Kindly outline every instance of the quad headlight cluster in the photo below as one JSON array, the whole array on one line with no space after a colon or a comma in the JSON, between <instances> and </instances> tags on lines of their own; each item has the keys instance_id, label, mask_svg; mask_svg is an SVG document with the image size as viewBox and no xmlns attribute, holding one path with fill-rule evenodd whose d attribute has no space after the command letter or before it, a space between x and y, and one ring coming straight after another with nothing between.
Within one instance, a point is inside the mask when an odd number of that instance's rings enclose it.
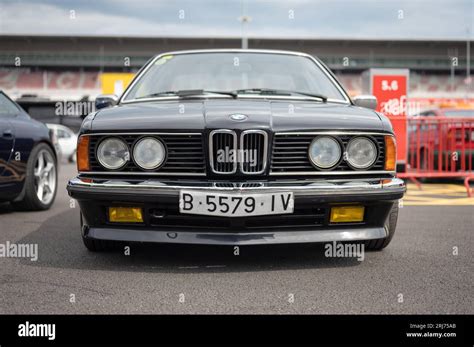
<instances>
[{"instance_id":1,"label":"quad headlight cluster","mask_svg":"<svg viewBox=\"0 0 474 347\"><path fill-rule=\"evenodd\" d=\"M137 166L145 170L152 170L161 166L166 158L166 151L165 147L161 141L153 137L143 137L133 144L132 149L132 155L130 154L130 150L126 142L117 137L108 137L100 142L97 148L97 158L100 164L105 168L111 170L116 170L121 168L127 164L132 159Z\"/></svg>"},{"instance_id":2,"label":"quad headlight cluster","mask_svg":"<svg viewBox=\"0 0 474 347\"><path fill-rule=\"evenodd\" d=\"M374 164L377 158L377 147L373 140L367 137L361 136L354 137L348 142L344 153L343 150L343 144L337 139L335 137L323 135L315 138L310 145L308 156L314 167L321 169L330 169L334 167L344 159L350 167L357 170L369 168Z\"/></svg>"}]
</instances>

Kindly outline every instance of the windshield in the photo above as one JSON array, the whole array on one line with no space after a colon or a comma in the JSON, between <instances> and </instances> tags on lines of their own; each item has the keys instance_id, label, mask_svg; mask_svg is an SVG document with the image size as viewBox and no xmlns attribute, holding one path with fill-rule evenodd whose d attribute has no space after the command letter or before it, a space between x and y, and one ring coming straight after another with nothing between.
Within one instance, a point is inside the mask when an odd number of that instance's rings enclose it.
<instances>
[{"instance_id":1,"label":"windshield","mask_svg":"<svg viewBox=\"0 0 474 347\"><path fill-rule=\"evenodd\" d=\"M197 90L228 92L240 91L239 94L262 94L261 89L280 90L319 95L342 101L348 101L334 83L320 67L307 57L294 55L282 54L249 53L231 52L213 52L211 53L199 53L172 55L166 55L156 60L152 64L128 92L124 100L143 98L154 95L159 96L166 96L170 91ZM272 93L271 95L279 95L279 93Z\"/></svg>"},{"instance_id":2,"label":"windshield","mask_svg":"<svg viewBox=\"0 0 474 347\"><path fill-rule=\"evenodd\" d=\"M461 118L466 117L474 117L474 109L470 110L471 109L467 109L463 110L457 110L445 111L444 113L446 117L457 117Z\"/></svg>"}]
</instances>

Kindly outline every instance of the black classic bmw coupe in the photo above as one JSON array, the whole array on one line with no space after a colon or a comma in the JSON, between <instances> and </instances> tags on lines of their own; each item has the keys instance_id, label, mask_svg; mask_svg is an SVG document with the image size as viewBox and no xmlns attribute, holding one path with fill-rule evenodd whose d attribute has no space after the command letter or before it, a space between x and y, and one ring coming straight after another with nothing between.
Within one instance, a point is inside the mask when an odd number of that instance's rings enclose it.
<instances>
[{"instance_id":1,"label":"black classic bmw coupe","mask_svg":"<svg viewBox=\"0 0 474 347\"><path fill-rule=\"evenodd\" d=\"M405 192L404 182L395 177L396 146L391 124L385 116L374 111L377 100L371 96L360 96L351 100L329 69L320 61L309 55L297 52L234 49L172 52L157 56L146 64L120 98L110 95L99 96L96 101L97 111L86 117L81 128L77 151L78 176L70 180L67 188L70 196L78 200L81 211L82 236L87 249L94 251L106 249L116 241L230 245L245 245L344 241L365 242L366 248L378 250L388 245L394 234L398 215L398 201Z\"/></svg>"}]
</instances>

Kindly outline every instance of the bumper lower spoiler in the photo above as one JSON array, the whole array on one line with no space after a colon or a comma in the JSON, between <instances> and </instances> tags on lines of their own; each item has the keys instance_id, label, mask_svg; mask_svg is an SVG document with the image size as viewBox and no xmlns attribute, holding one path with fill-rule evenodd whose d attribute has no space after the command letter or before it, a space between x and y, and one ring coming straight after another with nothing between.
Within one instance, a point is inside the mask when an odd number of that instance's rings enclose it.
<instances>
[{"instance_id":1,"label":"bumper lower spoiler","mask_svg":"<svg viewBox=\"0 0 474 347\"><path fill-rule=\"evenodd\" d=\"M195 231L177 232L174 230L165 231L147 230L134 230L115 228L105 228L85 227L84 234L93 239L132 242L146 242L190 244L221 245L230 245L234 246L243 245L253 245L276 244L332 242L333 241L358 241L385 238L388 234L384 227L379 227L352 229L338 229L318 230L317 232L310 230L299 230L267 232L238 233L226 232L215 232Z\"/></svg>"}]
</instances>

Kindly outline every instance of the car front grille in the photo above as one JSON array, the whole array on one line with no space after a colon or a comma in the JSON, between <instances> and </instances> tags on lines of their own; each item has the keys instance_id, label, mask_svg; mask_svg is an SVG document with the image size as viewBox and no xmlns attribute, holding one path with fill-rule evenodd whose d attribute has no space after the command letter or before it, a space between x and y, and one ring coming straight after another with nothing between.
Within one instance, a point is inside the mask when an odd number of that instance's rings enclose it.
<instances>
[{"instance_id":1,"label":"car front grille","mask_svg":"<svg viewBox=\"0 0 474 347\"><path fill-rule=\"evenodd\" d=\"M317 135L311 134L297 133L299 134L275 134L273 144L271 164L271 174L282 174L287 173L291 174L300 173L318 172L309 160L308 153L309 147L311 143ZM377 135L365 134L361 136L369 137L374 140L378 149L378 155L374 164L368 169L363 171L380 171L384 170L385 156L385 143L384 135ZM318 171L323 173L332 172L352 172L357 173L358 171L351 168L344 159L338 165L330 170ZM334 136L340 140L345 149L350 139L358 135L344 134Z\"/></svg>"},{"instance_id":2,"label":"car front grille","mask_svg":"<svg viewBox=\"0 0 474 347\"><path fill-rule=\"evenodd\" d=\"M266 132L262 130L245 130L238 135L233 130L221 129L211 131L209 138L209 149L210 165L213 172L217 174L233 174L237 173L251 175L261 174L265 172L267 164L268 140L268 136Z\"/></svg>"},{"instance_id":3,"label":"car front grille","mask_svg":"<svg viewBox=\"0 0 474 347\"><path fill-rule=\"evenodd\" d=\"M268 142L266 131L254 130L243 131L241 135L241 143L240 148L242 151L240 164L241 172L247 174L260 174L264 172L266 167Z\"/></svg>"},{"instance_id":4,"label":"car front grille","mask_svg":"<svg viewBox=\"0 0 474 347\"><path fill-rule=\"evenodd\" d=\"M309 147L314 138L325 133L275 133L271 141L269 136L264 130L247 130L239 132L226 129L218 129L210 132L208 139L208 149L205 149L204 135L197 133L186 134L182 133L104 134L90 134L89 150L90 166L90 171L94 173L108 174L121 173L159 175L206 176L207 168L206 157L209 156L209 165L212 173L219 175L244 175L248 176L266 174L283 176L299 175L352 174L371 173L378 174L384 171L385 157L385 135L380 133L374 134L369 133L359 134L344 133L333 135L340 142L344 149L352 138L356 136L363 136L371 138L377 146L377 159L371 167L365 170L356 170L350 167L346 161L342 160L335 167L328 170L319 170L312 165L308 156ZM167 156L163 165L155 170L147 171L140 168L131 160L121 169L111 171L104 168L98 161L96 155L97 146L104 139L111 136L120 138L126 142L131 154L135 142L143 136L152 136L162 141L167 149Z\"/></svg>"},{"instance_id":5,"label":"car front grille","mask_svg":"<svg viewBox=\"0 0 474 347\"><path fill-rule=\"evenodd\" d=\"M236 151L238 145L237 136L235 132L231 130L221 129L223 130L215 130L210 133L209 144L209 152L211 168L214 173L223 174L232 174L237 172L237 155L231 153Z\"/></svg>"},{"instance_id":6,"label":"car front grille","mask_svg":"<svg viewBox=\"0 0 474 347\"><path fill-rule=\"evenodd\" d=\"M96 172L108 172L108 170L102 167L98 161L96 155L96 150L99 143L104 139L111 136L118 137L126 142L131 154L134 143L140 138L144 136L152 136L162 141L167 149L167 156L163 165L158 169L150 172L154 174L180 175L204 175L206 171L203 140L201 134L176 134L169 133L165 134L132 134L126 135L120 134L100 135L90 136L89 153L91 171ZM134 173L145 172L140 168L134 164L133 160L130 160L123 168L113 171Z\"/></svg>"}]
</instances>

